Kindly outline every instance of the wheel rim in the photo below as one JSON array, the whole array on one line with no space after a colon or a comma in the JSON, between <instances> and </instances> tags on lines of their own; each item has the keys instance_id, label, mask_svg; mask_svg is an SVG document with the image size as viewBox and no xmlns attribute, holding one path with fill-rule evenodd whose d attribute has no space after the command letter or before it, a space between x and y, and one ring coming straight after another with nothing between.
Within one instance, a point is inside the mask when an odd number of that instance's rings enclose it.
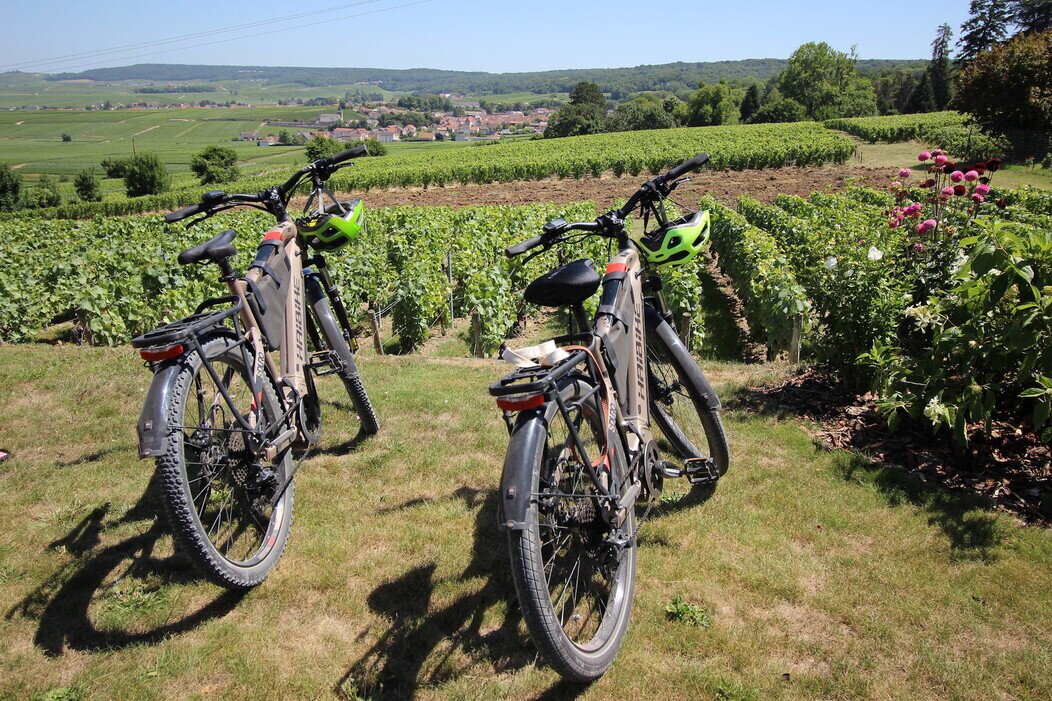
<instances>
[{"instance_id":1,"label":"wheel rim","mask_svg":"<svg viewBox=\"0 0 1052 701\"><path fill-rule=\"evenodd\" d=\"M538 518L543 568L551 607L567 640L582 651L595 652L610 643L622 608L629 582L631 554L626 549L619 564L611 564L607 549L602 544L603 536L609 529L599 512L594 484L571 446L569 431L561 417L555 416L550 423L541 476ZM600 453L598 418L594 411L576 409L571 415L590 459L595 459Z\"/></svg>"},{"instance_id":2,"label":"wheel rim","mask_svg":"<svg viewBox=\"0 0 1052 701\"><path fill-rule=\"evenodd\" d=\"M659 448L664 452L672 452L683 459L709 457L709 445L704 425L688 386L677 365L672 362L665 344L655 338L648 338L648 368L649 388L653 418L662 435L657 436Z\"/></svg>"},{"instance_id":3,"label":"wheel rim","mask_svg":"<svg viewBox=\"0 0 1052 701\"><path fill-rule=\"evenodd\" d=\"M255 464L248 448L247 432L243 430L210 374L201 365L196 371L185 402L182 429L186 487L202 533L219 555L235 565L249 567L265 559L275 545L284 507L284 498L275 506L269 505L275 488L285 476L281 463L266 465L263 471ZM255 413L252 392L240 364L222 356L212 360L213 367L243 417ZM265 421L274 420L272 409L265 401L262 416Z\"/></svg>"}]
</instances>

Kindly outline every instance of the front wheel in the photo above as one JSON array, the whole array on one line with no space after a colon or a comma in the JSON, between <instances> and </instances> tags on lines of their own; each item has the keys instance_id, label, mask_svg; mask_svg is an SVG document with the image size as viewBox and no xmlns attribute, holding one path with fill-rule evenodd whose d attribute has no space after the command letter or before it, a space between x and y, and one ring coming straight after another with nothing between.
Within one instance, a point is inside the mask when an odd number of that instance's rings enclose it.
<instances>
[{"instance_id":1,"label":"front wheel","mask_svg":"<svg viewBox=\"0 0 1052 701\"><path fill-rule=\"evenodd\" d=\"M308 294L311 301L312 315L321 333L321 340L325 347L317 350L327 350L335 354L339 366L339 373L360 421L362 432L367 435L375 435L379 430L379 423L373 406L367 394L348 342L333 314L331 306L320 285L313 277L307 277Z\"/></svg>"},{"instance_id":2,"label":"front wheel","mask_svg":"<svg viewBox=\"0 0 1052 701\"><path fill-rule=\"evenodd\" d=\"M525 621L538 650L563 677L576 682L592 681L602 675L614 661L627 630L634 591L636 568L635 544L631 540L635 525L633 509L629 509L619 531L628 536L620 547L611 547L609 535L618 531L603 519L595 485L572 444L567 424L553 403L520 417L513 433L506 458L505 474L529 474L533 494L523 530L508 530L508 542L513 578ZM602 419L595 393L578 403L590 388L582 381L573 381L562 389L563 400L572 408L569 414L591 460L600 455L604 444ZM615 435L609 474L614 486L625 480L624 454Z\"/></svg>"},{"instance_id":3,"label":"front wheel","mask_svg":"<svg viewBox=\"0 0 1052 701\"><path fill-rule=\"evenodd\" d=\"M719 412L719 402L706 377L669 324L655 315L648 317L647 340L647 360L651 416L653 422L660 431L659 442L664 439L663 449L684 459L711 457L721 475L725 474L729 466L729 447Z\"/></svg>"},{"instance_id":4,"label":"front wheel","mask_svg":"<svg viewBox=\"0 0 1052 701\"><path fill-rule=\"evenodd\" d=\"M168 519L176 540L202 574L215 583L231 589L248 589L262 582L278 562L285 547L291 527L294 484L289 484L276 504L271 503L279 485L283 485L291 469L290 451L284 451L271 463L251 452L249 435L235 418L235 413L272 427L282 415L276 391L269 378L264 378L259 412L251 389L250 374L243 361L241 350L230 337L218 336L204 342L201 347L220 380L218 384L207 370L200 354L193 352L177 360L183 368L171 381L167 419L169 429L167 451L157 462ZM223 389L233 401L233 409L223 396Z\"/></svg>"}]
</instances>

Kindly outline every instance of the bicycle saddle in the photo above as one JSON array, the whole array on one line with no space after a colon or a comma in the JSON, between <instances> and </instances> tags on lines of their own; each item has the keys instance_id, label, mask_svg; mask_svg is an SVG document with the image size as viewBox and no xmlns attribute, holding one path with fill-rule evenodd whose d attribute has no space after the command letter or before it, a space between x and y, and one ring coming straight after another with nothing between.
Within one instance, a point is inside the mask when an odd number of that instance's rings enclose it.
<instances>
[{"instance_id":1,"label":"bicycle saddle","mask_svg":"<svg viewBox=\"0 0 1052 701\"><path fill-rule=\"evenodd\" d=\"M236 250L232 243L237 234L234 230L226 230L208 241L179 253L177 260L181 265L185 265L205 261L218 263L236 254Z\"/></svg>"},{"instance_id":2,"label":"bicycle saddle","mask_svg":"<svg viewBox=\"0 0 1052 701\"><path fill-rule=\"evenodd\" d=\"M595 269L593 261L589 259L581 259L539 277L526 288L524 296L528 302L542 306L557 307L580 303L587 299L599 289L601 279Z\"/></svg>"}]
</instances>

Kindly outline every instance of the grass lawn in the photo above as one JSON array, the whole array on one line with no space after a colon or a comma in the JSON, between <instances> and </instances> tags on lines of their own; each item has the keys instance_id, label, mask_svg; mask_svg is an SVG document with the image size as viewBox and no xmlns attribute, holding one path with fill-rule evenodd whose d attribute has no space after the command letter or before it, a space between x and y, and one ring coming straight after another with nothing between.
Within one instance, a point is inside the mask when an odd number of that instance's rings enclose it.
<instances>
[{"instance_id":1,"label":"grass lawn","mask_svg":"<svg viewBox=\"0 0 1052 701\"><path fill-rule=\"evenodd\" d=\"M889 168L889 182L894 169L905 167L918 169L917 155L928 146L919 142L911 142L891 144L870 144L859 141L860 164L867 166ZM1033 167L1022 165L1009 165L993 175L993 184L998 187L1009 188L1019 188L1027 185L1045 189L1052 189L1052 170L1043 169L1039 164Z\"/></svg>"},{"instance_id":2,"label":"grass lawn","mask_svg":"<svg viewBox=\"0 0 1052 701\"><path fill-rule=\"evenodd\" d=\"M150 377L130 350L40 346L0 346L0 444L15 456L0 466L0 698L90 699L420 697L450 699L556 698L765 699L1049 699L1052 693L1052 534L860 458L816 449L797 420L734 410L734 388L772 377L779 369L716 363L710 373L730 408L725 417L732 450L732 469L708 499L686 494L682 483L641 535L638 590L627 645L610 673L588 689L569 687L538 663L517 611L502 539L495 526L495 497L507 435L484 387L504 370L492 361L436 357L362 357L362 370L383 423L382 435L357 444L342 388L328 378L321 384L325 416L323 448L299 473L294 533L282 562L266 583L244 596L229 594L196 579L165 533L150 464L136 460L133 427ZM667 619L665 608L676 596L693 605L699 625Z\"/></svg>"}]
</instances>

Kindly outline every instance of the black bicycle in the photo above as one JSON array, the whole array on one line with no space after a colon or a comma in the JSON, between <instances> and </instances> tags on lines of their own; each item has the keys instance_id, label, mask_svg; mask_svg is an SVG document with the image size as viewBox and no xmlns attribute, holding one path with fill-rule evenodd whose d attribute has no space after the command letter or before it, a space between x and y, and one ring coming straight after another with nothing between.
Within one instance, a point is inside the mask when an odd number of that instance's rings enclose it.
<instances>
[{"instance_id":1,"label":"black bicycle","mask_svg":"<svg viewBox=\"0 0 1052 701\"><path fill-rule=\"evenodd\" d=\"M613 663L627 630L635 585L637 536L652 507L659 502L664 479L683 477L699 488L712 487L728 468L729 452L716 393L671 326L672 317L662 296L660 276L647 268L689 260L708 244L708 212L696 212L670 222L663 203L685 174L705 163L704 153L643 184L622 208L610 211L591 222L568 223L560 219L547 223L541 235L508 248L507 255L536 254L580 236L602 236L616 241L618 250L601 278L590 259L572 262L531 282L523 295L530 304L570 308L577 332L505 356L521 367L491 386L511 435L500 486L499 523L507 535L513 578L527 627L541 653L564 677L576 681L596 680ZM633 241L625 221L638 206L643 217L645 235ZM594 325L586 316L583 303L603 285ZM645 231L650 220L658 224L652 232Z\"/></svg>"},{"instance_id":2,"label":"black bicycle","mask_svg":"<svg viewBox=\"0 0 1052 701\"><path fill-rule=\"evenodd\" d=\"M214 263L230 295L203 301L193 315L150 332L131 341L155 374L137 427L140 458L156 458L169 520L177 542L206 577L227 588L246 589L261 583L277 563L287 543L291 524L296 471L321 435L321 409L313 377L333 373L342 379L366 436L380 428L354 360L351 323L322 255L352 240L364 226L364 209L360 200L338 202L324 184L333 173L367 151L360 147L308 164L283 184L252 194L204 193L201 202L166 215L168 223L195 217L187 228L219 212L237 207L252 207L271 213L276 223L262 238L255 257L244 276L231 268L236 232L228 230L178 255L179 264ZM293 220L286 208L294 191L308 179L313 187L302 217Z\"/></svg>"}]
</instances>

